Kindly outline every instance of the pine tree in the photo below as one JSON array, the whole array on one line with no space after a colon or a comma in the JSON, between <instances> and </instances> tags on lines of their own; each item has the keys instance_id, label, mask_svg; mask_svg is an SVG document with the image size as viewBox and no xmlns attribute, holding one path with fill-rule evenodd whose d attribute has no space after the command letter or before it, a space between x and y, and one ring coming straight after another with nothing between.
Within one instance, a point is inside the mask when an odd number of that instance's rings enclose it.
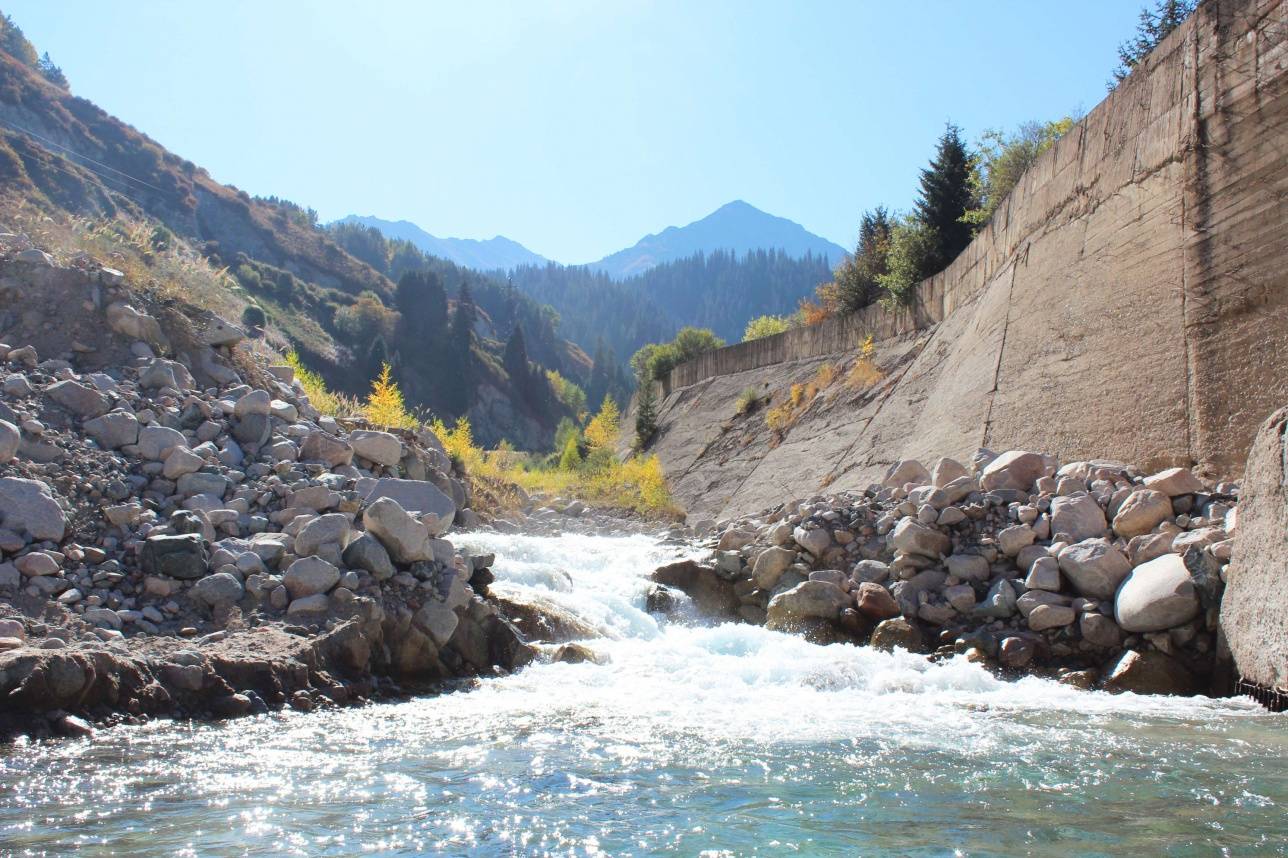
<instances>
[{"instance_id":1,"label":"pine tree","mask_svg":"<svg viewBox=\"0 0 1288 858\"><path fill-rule=\"evenodd\" d=\"M942 270L969 244L972 236L972 226L962 221L963 216L976 205L971 190L971 161L960 136L960 129L950 123L939 140L936 156L928 167L922 171L920 196L915 206L915 216L920 223L935 231L935 251L927 261L927 270L920 273L923 278Z\"/></svg>"},{"instance_id":2,"label":"pine tree","mask_svg":"<svg viewBox=\"0 0 1288 858\"><path fill-rule=\"evenodd\" d=\"M640 385L638 394L635 429L636 433L636 448L644 449L657 431L657 405L655 385L651 380L642 380Z\"/></svg>"},{"instance_id":3,"label":"pine tree","mask_svg":"<svg viewBox=\"0 0 1288 858\"><path fill-rule=\"evenodd\" d=\"M69 82L60 67L53 63L47 51L38 59L37 68L40 74L51 83L65 90L69 88Z\"/></svg>"},{"instance_id":4,"label":"pine tree","mask_svg":"<svg viewBox=\"0 0 1288 858\"><path fill-rule=\"evenodd\" d=\"M396 305L401 315L399 334L403 343L411 345L424 345L439 340L446 331L448 322L448 309L446 293L440 275L431 271L409 271L399 279L396 294Z\"/></svg>"},{"instance_id":5,"label":"pine tree","mask_svg":"<svg viewBox=\"0 0 1288 858\"><path fill-rule=\"evenodd\" d=\"M1136 35L1121 44L1118 49L1119 65L1114 71L1114 81L1110 82L1109 89L1113 90L1117 84L1127 77L1139 62L1155 48L1163 39L1184 22L1196 7L1196 0L1156 0L1154 9L1145 8L1140 12Z\"/></svg>"},{"instance_id":6,"label":"pine tree","mask_svg":"<svg viewBox=\"0 0 1288 858\"><path fill-rule=\"evenodd\" d=\"M372 342L363 363L365 379L376 379L381 373L383 368L387 366L389 358L387 344L382 336L377 336Z\"/></svg>"},{"instance_id":7,"label":"pine tree","mask_svg":"<svg viewBox=\"0 0 1288 858\"><path fill-rule=\"evenodd\" d=\"M473 329L478 315L467 281L462 281L458 294L456 308L451 321L448 337L449 355L446 364L445 384L447 405L455 415L464 415L472 404L474 391L473 342Z\"/></svg>"},{"instance_id":8,"label":"pine tree","mask_svg":"<svg viewBox=\"0 0 1288 858\"><path fill-rule=\"evenodd\" d=\"M517 392L524 392L531 384L529 363L522 329L521 325L516 325L505 346L502 364L510 378L512 387Z\"/></svg>"}]
</instances>

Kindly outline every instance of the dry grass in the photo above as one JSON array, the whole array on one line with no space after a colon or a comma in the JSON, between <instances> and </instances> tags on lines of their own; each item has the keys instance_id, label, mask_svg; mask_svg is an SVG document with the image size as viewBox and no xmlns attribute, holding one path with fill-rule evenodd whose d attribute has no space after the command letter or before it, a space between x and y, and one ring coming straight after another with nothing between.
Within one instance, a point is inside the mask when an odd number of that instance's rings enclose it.
<instances>
[{"instance_id":1,"label":"dry grass","mask_svg":"<svg viewBox=\"0 0 1288 858\"><path fill-rule=\"evenodd\" d=\"M884 373L876 364L874 360L875 350L874 338L870 333L861 345L859 355L850 369L846 376L846 385L849 389L857 391L864 391L875 385L884 377Z\"/></svg>"},{"instance_id":2,"label":"dry grass","mask_svg":"<svg viewBox=\"0 0 1288 858\"><path fill-rule=\"evenodd\" d=\"M792 385L786 398L778 405L768 411L766 415L766 426L778 436L784 435L808 409L816 397L836 380L839 371L834 364L824 363L809 381Z\"/></svg>"}]
</instances>

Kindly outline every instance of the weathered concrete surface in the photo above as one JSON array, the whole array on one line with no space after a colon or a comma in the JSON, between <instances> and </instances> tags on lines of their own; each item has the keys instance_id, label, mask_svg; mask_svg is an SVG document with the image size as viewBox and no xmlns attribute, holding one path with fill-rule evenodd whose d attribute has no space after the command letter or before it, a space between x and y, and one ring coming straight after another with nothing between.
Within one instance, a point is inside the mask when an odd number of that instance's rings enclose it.
<instances>
[{"instance_id":1,"label":"weathered concrete surface","mask_svg":"<svg viewBox=\"0 0 1288 858\"><path fill-rule=\"evenodd\" d=\"M1237 674L1247 681L1288 693L1288 492L1285 488L1285 466L1288 461L1288 409L1280 409L1264 424L1251 447L1239 510L1239 526L1221 610L1221 626Z\"/></svg>"},{"instance_id":2,"label":"weathered concrete surface","mask_svg":"<svg viewBox=\"0 0 1288 858\"><path fill-rule=\"evenodd\" d=\"M823 489L862 488L899 458L967 457L978 446L1048 450L1066 461L1089 456L1122 458L1147 468L1193 464L1211 477L1238 477L1257 425L1288 396L1288 265L1284 265L1288 194L1288 0L1209 0L1153 53L1137 71L1035 164L981 234L945 272L921 284L913 306L894 315L872 307L856 316L725 349L676 368L668 382L655 448L690 513L722 515L750 511ZM765 408L736 418L738 395L750 387L778 404L827 362L842 371L780 434L765 427ZM878 341L874 359L884 376L872 387L847 388L843 377L857 359L856 348L869 333Z\"/></svg>"}]
</instances>

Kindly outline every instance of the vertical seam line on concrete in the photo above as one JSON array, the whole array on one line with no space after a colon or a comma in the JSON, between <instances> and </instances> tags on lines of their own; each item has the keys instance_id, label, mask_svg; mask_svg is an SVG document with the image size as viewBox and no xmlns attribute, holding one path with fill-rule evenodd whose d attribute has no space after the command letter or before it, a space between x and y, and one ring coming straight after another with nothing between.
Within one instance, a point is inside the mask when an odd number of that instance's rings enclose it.
<instances>
[{"instance_id":1,"label":"vertical seam line on concrete","mask_svg":"<svg viewBox=\"0 0 1288 858\"><path fill-rule=\"evenodd\" d=\"M1012 270L1006 303L1006 311L1001 341L999 345L997 360L995 366L993 385L990 391L980 445L987 448L991 429L991 416L994 402L1000 381L1000 371L1003 360L1011 312L1014 285L1020 261L1021 254L1017 254L1012 263ZM1026 265L1030 244L1026 243L1022 256Z\"/></svg>"},{"instance_id":2,"label":"vertical seam line on concrete","mask_svg":"<svg viewBox=\"0 0 1288 858\"><path fill-rule=\"evenodd\" d=\"M1182 86L1190 85L1193 95L1193 104L1191 112L1190 143L1188 150L1189 168L1185 171L1190 174L1182 185L1180 227L1183 252L1181 270L1181 295L1182 335L1185 351L1185 421L1186 449L1191 462L1198 462L1194 424L1196 419L1193 384L1194 366L1194 348L1188 316L1189 269L1193 259L1193 248L1189 226L1191 193L1200 193L1197 161L1202 155L1199 67L1199 27L1192 30L1190 75L1182 75ZM1181 146L1183 152L1188 147Z\"/></svg>"}]
</instances>

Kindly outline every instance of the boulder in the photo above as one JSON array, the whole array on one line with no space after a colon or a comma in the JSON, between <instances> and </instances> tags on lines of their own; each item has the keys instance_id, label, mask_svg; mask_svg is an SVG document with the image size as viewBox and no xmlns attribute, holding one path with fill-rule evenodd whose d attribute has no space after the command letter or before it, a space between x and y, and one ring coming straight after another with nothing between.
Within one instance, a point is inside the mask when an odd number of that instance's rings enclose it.
<instances>
[{"instance_id":1,"label":"boulder","mask_svg":"<svg viewBox=\"0 0 1288 858\"><path fill-rule=\"evenodd\" d=\"M237 577L227 572L220 572L200 579L192 588L190 594L192 598L214 610L236 604L244 594L244 587Z\"/></svg>"},{"instance_id":2,"label":"boulder","mask_svg":"<svg viewBox=\"0 0 1288 858\"><path fill-rule=\"evenodd\" d=\"M401 440L396 436L388 432L367 430L356 430L351 432L348 439L356 455L368 461L387 466L396 466L402 458L403 446Z\"/></svg>"},{"instance_id":3,"label":"boulder","mask_svg":"<svg viewBox=\"0 0 1288 858\"><path fill-rule=\"evenodd\" d=\"M1111 665L1104 683L1105 690L1117 692L1132 692L1140 694L1189 695L1197 693L1198 685L1193 675L1175 659L1161 652L1153 650L1142 652L1127 650Z\"/></svg>"},{"instance_id":4,"label":"boulder","mask_svg":"<svg viewBox=\"0 0 1288 858\"><path fill-rule=\"evenodd\" d=\"M998 660L1001 665L1008 668L1017 669L1027 666L1032 660L1036 653L1036 645L1030 638L1013 635L1001 639L998 650Z\"/></svg>"},{"instance_id":5,"label":"boulder","mask_svg":"<svg viewBox=\"0 0 1288 858\"><path fill-rule=\"evenodd\" d=\"M66 518L64 512L55 500L47 484L39 481L13 477L0 478L0 527L16 533L27 533L32 539L59 542L63 539L66 529Z\"/></svg>"},{"instance_id":6,"label":"boulder","mask_svg":"<svg viewBox=\"0 0 1288 858\"><path fill-rule=\"evenodd\" d=\"M378 581L383 581L393 577L396 571L387 551L378 539L367 533L356 537L343 551L343 562L347 568L365 570Z\"/></svg>"},{"instance_id":7,"label":"boulder","mask_svg":"<svg viewBox=\"0 0 1288 858\"><path fill-rule=\"evenodd\" d=\"M293 600L326 593L340 581L341 573L337 567L318 556L301 557L292 563L283 577L283 583Z\"/></svg>"},{"instance_id":8,"label":"boulder","mask_svg":"<svg viewBox=\"0 0 1288 858\"><path fill-rule=\"evenodd\" d=\"M1169 496L1151 489L1139 489L1130 493L1119 506L1113 518L1113 531L1127 539L1150 532L1159 524L1173 515L1173 509Z\"/></svg>"},{"instance_id":9,"label":"boulder","mask_svg":"<svg viewBox=\"0 0 1288 858\"><path fill-rule=\"evenodd\" d=\"M1174 554L1167 554L1142 564L1131 571L1118 590L1114 604L1115 618L1123 630L1134 633L1162 631L1184 624L1200 613L1200 601L1189 571L1181 557Z\"/></svg>"},{"instance_id":10,"label":"boulder","mask_svg":"<svg viewBox=\"0 0 1288 858\"><path fill-rule=\"evenodd\" d=\"M1188 468L1174 467L1145 478L1143 482L1146 487L1159 492L1170 497L1174 497L1187 494L1196 494L1206 491L1205 486Z\"/></svg>"},{"instance_id":11,"label":"boulder","mask_svg":"<svg viewBox=\"0 0 1288 858\"><path fill-rule=\"evenodd\" d=\"M442 522L449 525L455 517L456 505L452 499L431 482L390 478L382 478L375 481L373 486L364 499L368 505L382 498L392 499L407 512L417 516L433 513Z\"/></svg>"},{"instance_id":12,"label":"boulder","mask_svg":"<svg viewBox=\"0 0 1288 858\"><path fill-rule=\"evenodd\" d=\"M315 556L325 546L335 546L334 551L337 558L347 545L352 535L349 518L339 512L320 516L304 526L295 537L294 552L299 557Z\"/></svg>"},{"instance_id":13,"label":"boulder","mask_svg":"<svg viewBox=\"0 0 1288 858\"><path fill-rule=\"evenodd\" d=\"M999 455L985 466L980 478L980 484L984 491L1009 490L1028 492L1036 481L1045 474L1045 461L1041 455L1024 451L1008 451Z\"/></svg>"},{"instance_id":14,"label":"boulder","mask_svg":"<svg viewBox=\"0 0 1288 858\"><path fill-rule=\"evenodd\" d=\"M826 528L807 529L798 525L793 532L793 537L797 544L815 558L821 558L824 552L834 544L831 535Z\"/></svg>"},{"instance_id":15,"label":"boulder","mask_svg":"<svg viewBox=\"0 0 1288 858\"><path fill-rule=\"evenodd\" d=\"M1105 649L1116 649L1122 643L1122 632L1112 618L1096 612L1082 613L1080 620L1080 631L1084 641L1093 646Z\"/></svg>"},{"instance_id":16,"label":"boulder","mask_svg":"<svg viewBox=\"0 0 1288 858\"><path fill-rule=\"evenodd\" d=\"M112 450L138 443L140 430L138 419L131 413L118 411L109 413L85 422L83 428L86 434L95 439L102 448Z\"/></svg>"},{"instance_id":17,"label":"boulder","mask_svg":"<svg viewBox=\"0 0 1288 858\"><path fill-rule=\"evenodd\" d=\"M318 593L291 600L287 609L288 616L313 615L326 613L330 607L330 599L326 594Z\"/></svg>"},{"instance_id":18,"label":"boulder","mask_svg":"<svg viewBox=\"0 0 1288 858\"><path fill-rule=\"evenodd\" d=\"M143 458L154 461L163 461L167 454L176 446L189 447L188 441L182 433L172 428L155 425L143 427L139 432L137 444L139 448L139 453Z\"/></svg>"},{"instance_id":19,"label":"boulder","mask_svg":"<svg viewBox=\"0 0 1288 858\"><path fill-rule=\"evenodd\" d=\"M1096 499L1086 492L1078 492L1071 495L1054 497L1050 506L1051 530L1052 534L1065 534L1074 542L1103 536L1108 526L1104 513Z\"/></svg>"},{"instance_id":20,"label":"boulder","mask_svg":"<svg viewBox=\"0 0 1288 858\"><path fill-rule=\"evenodd\" d=\"M354 452L352 446L341 439L319 430L307 434L301 443L299 456L302 461L320 462L331 468L352 464Z\"/></svg>"},{"instance_id":21,"label":"boulder","mask_svg":"<svg viewBox=\"0 0 1288 858\"><path fill-rule=\"evenodd\" d=\"M768 603L766 625L770 630L792 631L801 628L803 621L818 619L831 621L838 619L841 611L851 605L850 597L841 587L826 581L808 580L772 598Z\"/></svg>"},{"instance_id":22,"label":"boulder","mask_svg":"<svg viewBox=\"0 0 1288 858\"><path fill-rule=\"evenodd\" d=\"M930 474L920 462L910 459L896 461L887 471L883 481L883 485L897 488L909 483L922 485L930 481Z\"/></svg>"},{"instance_id":23,"label":"boulder","mask_svg":"<svg viewBox=\"0 0 1288 858\"><path fill-rule=\"evenodd\" d=\"M1048 629L1069 626L1075 621L1076 615L1073 609L1068 606L1053 604L1039 604L1030 611L1027 617L1029 628L1034 631L1043 631Z\"/></svg>"},{"instance_id":24,"label":"boulder","mask_svg":"<svg viewBox=\"0 0 1288 858\"><path fill-rule=\"evenodd\" d=\"M1014 557L1019 554L1022 549L1033 544L1036 539L1036 534L1032 527L1025 524L1019 524L1006 527L997 534L997 544L1002 553L1009 557Z\"/></svg>"},{"instance_id":25,"label":"boulder","mask_svg":"<svg viewBox=\"0 0 1288 858\"><path fill-rule=\"evenodd\" d=\"M970 472L959 462L953 459L944 457L937 460L932 464L930 471L930 478L933 485L942 489L958 479L970 477Z\"/></svg>"},{"instance_id":26,"label":"boulder","mask_svg":"<svg viewBox=\"0 0 1288 858\"><path fill-rule=\"evenodd\" d=\"M1033 563L1024 582L1025 587L1029 590L1038 590L1056 592L1061 590L1061 577L1057 559L1049 556L1042 556Z\"/></svg>"},{"instance_id":27,"label":"boulder","mask_svg":"<svg viewBox=\"0 0 1288 858\"><path fill-rule=\"evenodd\" d=\"M235 402L233 414L238 421L251 416L261 416L266 417L271 414L272 396L265 390L251 390Z\"/></svg>"},{"instance_id":28,"label":"boulder","mask_svg":"<svg viewBox=\"0 0 1288 858\"><path fill-rule=\"evenodd\" d=\"M974 611L977 615L1001 619L1009 617L1016 613L1017 598L1014 587L1009 580L1002 578L993 585L985 597L976 607Z\"/></svg>"},{"instance_id":29,"label":"boulder","mask_svg":"<svg viewBox=\"0 0 1288 858\"><path fill-rule=\"evenodd\" d=\"M411 515L394 499L383 496L367 507L363 515L364 527L379 540L395 563L403 564L432 559L432 550L429 544L430 535L427 526Z\"/></svg>"},{"instance_id":30,"label":"boulder","mask_svg":"<svg viewBox=\"0 0 1288 858\"><path fill-rule=\"evenodd\" d=\"M780 547L771 547L760 553L757 557L753 568L752 577L756 587L765 590L770 590L776 585L784 572L795 560L796 552Z\"/></svg>"},{"instance_id":31,"label":"boulder","mask_svg":"<svg viewBox=\"0 0 1288 858\"><path fill-rule=\"evenodd\" d=\"M1081 541L1065 547L1057 554L1060 569L1081 595L1099 598L1109 598L1113 596L1118 586L1131 570L1130 564L1123 552L1103 537Z\"/></svg>"},{"instance_id":32,"label":"boulder","mask_svg":"<svg viewBox=\"0 0 1288 858\"><path fill-rule=\"evenodd\" d=\"M431 600L423 605L421 609L414 615L413 621L415 625L427 634L438 647L445 646L451 639L459 624L459 618L457 614L443 603Z\"/></svg>"},{"instance_id":33,"label":"boulder","mask_svg":"<svg viewBox=\"0 0 1288 858\"><path fill-rule=\"evenodd\" d=\"M145 541L141 554L141 563L144 573L150 575L162 575L181 580L195 580L206 575L209 560L200 534L152 535Z\"/></svg>"},{"instance_id":34,"label":"boulder","mask_svg":"<svg viewBox=\"0 0 1288 858\"><path fill-rule=\"evenodd\" d=\"M876 626L871 636L870 645L875 649L890 652L897 648L916 653L921 651L925 648L924 638L920 630L908 620L902 617L895 617L881 622Z\"/></svg>"},{"instance_id":35,"label":"boulder","mask_svg":"<svg viewBox=\"0 0 1288 858\"><path fill-rule=\"evenodd\" d=\"M108 399L98 390L73 380L68 379L49 386L45 392L49 398L81 418L94 418L106 413L110 407Z\"/></svg>"},{"instance_id":36,"label":"boulder","mask_svg":"<svg viewBox=\"0 0 1288 858\"><path fill-rule=\"evenodd\" d=\"M898 603L885 587L877 583L864 582L859 584L855 598L857 611L865 616L877 622L901 615Z\"/></svg>"},{"instance_id":37,"label":"boulder","mask_svg":"<svg viewBox=\"0 0 1288 858\"><path fill-rule=\"evenodd\" d=\"M989 579L991 571L988 560L984 556L973 554L953 554L946 558L945 565L950 575L965 581L985 581Z\"/></svg>"},{"instance_id":38,"label":"boulder","mask_svg":"<svg viewBox=\"0 0 1288 858\"><path fill-rule=\"evenodd\" d=\"M875 560L864 559L856 563L851 571L851 579L856 585L864 582L881 583L891 578L891 570L888 564Z\"/></svg>"},{"instance_id":39,"label":"boulder","mask_svg":"<svg viewBox=\"0 0 1288 858\"><path fill-rule=\"evenodd\" d=\"M951 540L947 535L910 517L905 517L899 521L889 537L890 545L898 552L919 555L933 559L951 551Z\"/></svg>"},{"instance_id":40,"label":"boulder","mask_svg":"<svg viewBox=\"0 0 1288 858\"><path fill-rule=\"evenodd\" d=\"M5 464L14 458L21 444L21 435L19 429L13 424L4 420L0 420L0 464Z\"/></svg>"},{"instance_id":41,"label":"boulder","mask_svg":"<svg viewBox=\"0 0 1288 858\"><path fill-rule=\"evenodd\" d=\"M205 461L202 457L186 447L176 446L171 451L164 461L162 473L165 478L171 480L176 480L184 475L197 472L205 465Z\"/></svg>"},{"instance_id":42,"label":"boulder","mask_svg":"<svg viewBox=\"0 0 1288 858\"><path fill-rule=\"evenodd\" d=\"M658 568L652 575L652 580L658 584L684 592L693 600L695 606L702 614L723 619L732 619L736 617L740 603L733 584L720 576L715 570L688 559Z\"/></svg>"},{"instance_id":43,"label":"boulder","mask_svg":"<svg viewBox=\"0 0 1288 858\"><path fill-rule=\"evenodd\" d=\"M750 530L731 528L722 533L717 548L721 551L736 551L752 543L756 537L756 533Z\"/></svg>"}]
</instances>

